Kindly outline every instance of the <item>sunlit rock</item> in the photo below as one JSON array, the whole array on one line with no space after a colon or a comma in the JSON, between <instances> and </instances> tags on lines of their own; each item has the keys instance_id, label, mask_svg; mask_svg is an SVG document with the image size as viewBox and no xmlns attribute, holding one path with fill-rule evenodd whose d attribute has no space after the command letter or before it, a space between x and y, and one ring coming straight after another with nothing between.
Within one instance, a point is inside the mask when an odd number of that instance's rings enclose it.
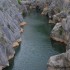
<instances>
[{"instance_id":1,"label":"sunlit rock","mask_svg":"<svg viewBox=\"0 0 70 70\"><path fill-rule=\"evenodd\" d=\"M22 41L21 37L20 39L19 39L16 41L20 44Z\"/></svg>"},{"instance_id":2,"label":"sunlit rock","mask_svg":"<svg viewBox=\"0 0 70 70\"><path fill-rule=\"evenodd\" d=\"M61 28L61 23L57 23L54 27L52 31L51 32L51 38L55 39L54 40L66 43L64 39L65 33L62 27Z\"/></svg>"},{"instance_id":3,"label":"sunlit rock","mask_svg":"<svg viewBox=\"0 0 70 70\"><path fill-rule=\"evenodd\" d=\"M0 61L0 66L4 67L9 66L9 64L8 60L14 57L15 52L12 46L11 40L10 42L8 38L6 35L3 30L4 26L3 27L0 23L0 56L1 54Z\"/></svg>"},{"instance_id":4,"label":"sunlit rock","mask_svg":"<svg viewBox=\"0 0 70 70\"><path fill-rule=\"evenodd\" d=\"M67 44L66 48L66 52L64 53L53 56L51 56L48 62L48 70L58 70L56 69L61 70L67 69L65 70L70 70L70 53L69 55L70 51L70 15L67 15L67 17L62 19L61 23L57 23L53 29L51 33L52 38L57 41L63 42Z\"/></svg>"},{"instance_id":5,"label":"sunlit rock","mask_svg":"<svg viewBox=\"0 0 70 70\"><path fill-rule=\"evenodd\" d=\"M21 24L20 22L20 27L22 27L26 25L27 23L26 22L22 22Z\"/></svg>"},{"instance_id":6,"label":"sunlit rock","mask_svg":"<svg viewBox=\"0 0 70 70\"><path fill-rule=\"evenodd\" d=\"M13 43L13 48L20 46L19 45L19 43L17 41Z\"/></svg>"},{"instance_id":7,"label":"sunlit rock","mask_svg":"<svg viewBox=\"0 0 70 70\"><path fill-rule=\"evenodd\" d=\"M54 23L61 22L63 18L66 18L67 16L67 14L63 11L61 11L61 12L55 15L53 15L53 19Z\"/></svg>"},{"instance_id":8,"label":"sunlit rock","mask_svg":"<svg viewBox=\"0 0 70 70\"><path fill-rule=\"evenodd\" d=\"M57 70L55 69L61 70L65 70L63 69L69 70L70 68L70 53L69 55L70 51L69 49L66 53L64 53L50 57L49 61L48 62L48 70Z\"/></svg>"},{"instance_id":9,"label":"sunlit rock","mask_svg":"<svg viewBox=\"0 0 70 70\"><path fill-rule=\"evenodd\" d=\"M20 33L23 33L24 31L24 29L22 27L20 30Z\"/></svg>"},{"instance_id":10,"label":"sunlit rock","mask_svg":"<svg viewBox=\"0 0 70 70\"><path fill-rule=\"evenodd\" d=\"M18 8L13 4L12 3L10 0L0 0L0 70L1 70L7 66L9 66L9 60L13 58L15 54L15 52L13 48L14 45L16 48L16 45L19 46L20 41L21 43L20 34L20 27L19 22L20 24L23 20L23 18L20 13ZM14 42L18 42L15 44L13 44Z\"/></svg>"},{"instance_id":11,"label":"sunlit rock","mask_svg":"<svg viewBox=\"0 0 70 70\"><path fill-rule=\"evenodd\" d=\"M46 6L43 10L41 14L44 15L46 15L48 12L48 6Z\"/></svg>"}]
</instances>

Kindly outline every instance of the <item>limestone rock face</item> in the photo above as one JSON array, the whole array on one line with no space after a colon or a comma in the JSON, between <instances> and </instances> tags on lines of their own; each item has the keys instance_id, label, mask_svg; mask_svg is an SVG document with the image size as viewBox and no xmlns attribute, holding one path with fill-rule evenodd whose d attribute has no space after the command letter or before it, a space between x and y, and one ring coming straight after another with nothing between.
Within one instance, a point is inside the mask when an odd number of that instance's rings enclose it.
<instances>
[{"instance_id":1,"label":"limestone rock face","mask_svg":"<svg viewBox=\"0 0 70 70\"><path fill-rule=\"evenodd\" d=\"M63 18L66 18L67 17L67 13L63 11L61 11L61 12L54 15L53 16L53 20L56 25L57 22L61 22Z\"/></svg>"},{"instance_id":2,"label":"limestone rock face","mask_svg":"<svg viewBox=\"0 0 70 70\"><path fill-rule=\"evenodd\" d=\"M69 70L70 70L70 50L69 50L65 53L64 53L50 57L50 58L48 62L48 70L66 70L64 69Z\"/></svg>"},{"instance_id":3,"label":"limestone rock face","mask_svg":"<svg viewBox=\"0 0 70 70\"><path fill-rule=\"evenodd\" d=\"M19 4L15 2L18 2L14 0L0 0L0 70L2 70L4 67L9 66L9 61L7 61L14 57L15 53L15 51L13 47L13 45L15 46L19 46L19 43L21 42L20 38L21 39L20 31L21 27L20 29L20 23L24 22L23 21L23 18L19 11L19 7L15 7ZM14 45L15 42L17 44Z\"/></svg>"},{"instance_id":4,"label":"limestone rock face","mask_svg":"<svg viewBox=\"0 0 70 70\"><path fill-rule=\"evenodd\" d=\"M63 8L63 6L64 0L51 0L49 1L47 0L48 2L47 1L48 7L46 6L44 7L49 9L43 9L43 13L45 14L48 13L49 15L49 17L54 15L54 12L56 14L61 12ZM44 13L44 11L45 11L45 12ZM52 14L52 12L53 12L53 13Z\"/></svg>"},{"instance_id":5,"label":"limestone rock face","mask_svg":"<svg viewBox=\"0 0 70 70\"><path fill-rule=\"evenodd\" d=\"M48 13L49 17L52 17L53 19L53 15L58 15L59 12L61 14L62 13L63 16L63 14L62 12L65 12L64 14L65 14L67 14L70 10L70 1L68 0L52 0L48 1L48 0L47 1L48 6L45 6L42 13L45 15ZM52 14L52 12L53 12L53 13Z\"/></svg>"},{"instance_id":6,"label":"limestone rock face","mask_svg":"<svg viewBox=\"0 0 70 70\"><path fill-rule=\"evenodd\" d=\"M66 48L66 52L64 53L53 56L51 56L48 62L48 70L70 70L70 17L69 14L66 18L62 19L61 23L56 23L56 24L53 29L51 33L51 36L54 40L66 43L67 44Z\"/></svg>"},{"instance_id":7,"label":"limestone rock face","mask_svg":"<svg viewBox=\"0 0 70 70\"><path fill-rule=\"evenodd\" d=\"M45 15L48 14L49 15L49 19L50 17L52 21L53 20L55 25L51 32L51 36L50 34L51 38L52 38L57 41L63 42L67 44L66 48L66 52L64 52L64 53L52 56L50 58L48 61L47 66L48 66L48 70L70 70L70 0L51 0L53 1L49 2L48 6L44 7L43 12L41 12ZM52 12L53 10L53 14Z\"/></svg>"},{"instance_id":8,"label":"limestone rock face","mask_svg":"<svg viewBox=\"0 0 70 70\"><path fill-rule=\"evenodd\" d=\"M66 36L65 32L62 27L61 24L62 23L57 23L54 27L51 32L51 38L55 39L54 40L66 43L66 41L65 36Z\"/></svg>"}]
</instances>

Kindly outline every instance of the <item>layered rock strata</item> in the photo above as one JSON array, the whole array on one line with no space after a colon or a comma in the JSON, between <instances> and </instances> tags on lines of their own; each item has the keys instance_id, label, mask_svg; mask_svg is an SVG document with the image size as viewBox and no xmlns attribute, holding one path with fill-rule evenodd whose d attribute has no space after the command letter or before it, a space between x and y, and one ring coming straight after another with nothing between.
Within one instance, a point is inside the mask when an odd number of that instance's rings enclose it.
<instances>
[{"instance_id":1,"label":"layered rock strata","mask_svg":"<svg viewBox=\"0 0 70 70\"><path fill-rule=\"evenodd\" d=\"M7 66L9 66L9 60L13 58L15 54L15 52L14 47L18 47L21 41L21 28L23 33L23 28L22 28L26 23L24 21L20 11L19 10L19 5L16 0L0 0L0 70L1 70Z\"/></svg>"}]
</instances>

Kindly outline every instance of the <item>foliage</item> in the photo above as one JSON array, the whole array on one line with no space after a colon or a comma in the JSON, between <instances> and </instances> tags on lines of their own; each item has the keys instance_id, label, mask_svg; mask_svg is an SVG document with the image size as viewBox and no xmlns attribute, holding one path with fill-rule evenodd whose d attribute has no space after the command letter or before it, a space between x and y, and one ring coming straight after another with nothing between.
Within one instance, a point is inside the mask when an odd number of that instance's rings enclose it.
<instances>
[{"instance_id":1,"label":"foliage","mask_svg":"<svg viewBox=\"0 0 70 70\"><path fill-rule=\"evenodd\" d=\"M26 14L23 10L22 15L24 18L26 15Z\"/></svg>"},{"instance_id":2,"label":"foliage","mask_svg":"<svg viewBox=\"0 0 70 70\"><path fill-rule=\"evenodd\" d=\"M21 1L23 0L18 0L18 2L21 6Z\"/></svg>"}]
</instances>

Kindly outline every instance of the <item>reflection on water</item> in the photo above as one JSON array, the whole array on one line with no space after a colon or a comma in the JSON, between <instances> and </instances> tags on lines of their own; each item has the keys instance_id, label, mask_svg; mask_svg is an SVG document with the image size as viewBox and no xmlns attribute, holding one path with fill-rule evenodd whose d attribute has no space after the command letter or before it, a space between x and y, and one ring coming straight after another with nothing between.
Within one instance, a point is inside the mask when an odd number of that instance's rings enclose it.
<instances>
[{"instance_id":1,"label":"reflection on water","mask_svg":"<svg viewBox=\"0 0 70 70\"><path fill-rule=\"evenodd\" d=\"M52 44L50 38L50 33L52 28L50 24L48 23L48 19L45 17L40 15L40 14L33 12L35 13L33 13L29 16L24 19L28 24L25 28L24 26L24 30L25 30L23 34L22 35L22 43L20 47L21 48L16 49L16 51L18 51L13 62L12 61L11 66L6 68L5 70L47 70L47 62L50 57L50 56L58 54L61 52L62 52L66 51L61 49L65 49L64 48L60 43L58 46L58 43L52 41ZM63 50L61 51L59 50Z\"/></svg>"}]
</instances>

